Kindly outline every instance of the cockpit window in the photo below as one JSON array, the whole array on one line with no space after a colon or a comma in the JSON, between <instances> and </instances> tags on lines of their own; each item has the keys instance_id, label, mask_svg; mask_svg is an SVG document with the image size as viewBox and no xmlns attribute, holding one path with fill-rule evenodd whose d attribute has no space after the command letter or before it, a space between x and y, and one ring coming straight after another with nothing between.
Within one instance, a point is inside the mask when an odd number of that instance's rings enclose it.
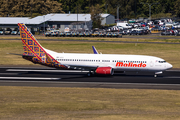
<instances>
[{"instance_id":1,"label":"cockpit window","mask_svg":"<svg viewBox=\"0 0 180 120\"><path fill-rule=\"evenodd\" d=\"M166 63L166 61L159 61L159 63Z\"/></svg>"}]
</instances>

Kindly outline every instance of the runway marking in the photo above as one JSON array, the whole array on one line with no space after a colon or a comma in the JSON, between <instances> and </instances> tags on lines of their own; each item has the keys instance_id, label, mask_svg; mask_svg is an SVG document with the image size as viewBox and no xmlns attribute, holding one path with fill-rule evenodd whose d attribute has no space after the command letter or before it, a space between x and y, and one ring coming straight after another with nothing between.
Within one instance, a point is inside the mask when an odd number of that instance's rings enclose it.
<instances>
[{"instance_id":1,"label":"runway marking","mask_svg":"<svg viewBox=\"0 0 180 120\"><path fill-rule=\"evenodd\" d=\"M9 69L23 69L21 68L30 69L55 69L57 68L44 67L0 67L0 69L4 68Z\"/></svg>"},{"instance_id":2,"label":"runway marking","mask_svg":"<svg viewBox=\"0 0 180 120\"><path fill-rule=\"evenodd\" d=\"M29 72L27 71L32 72L90 72L88 71L74 70L33 70L19 69L8 69L5 71L14 71L23 72L21 71L26 72L24 71Z\"/></svg>"},{"instance_id":3,"label":"runway marking","mask_svg":"<svg viewBox=\"0 0 180 120\"><path fill-rule=\"evenodd\" d=\"M176 76L171 76L169 77L163 77L165 78L169 78L180 79L180 77Z\"/></svg>"},{"instance_id":4,"label":"runway marking","mask_svg":"<svg viewBox=\"0 0 180 120\"><path fill-rule=\"evenodd\" d=\"M165 71L176 72L180 72L180 70L167 70Z\"/></svg>"},{"instance_id":5,"label":"runway marking","mask_svg":"<svg viewBox=\"0 0 180 120\"><path fill-rule=\"evenodd\" d=\"M0 77L0 79L14 79L15 80L19 79L23 80L22 79L30 80L34 79L32 80L60 80L62 78L42 78L28 77Z\"/></svg>"}]
</instances>

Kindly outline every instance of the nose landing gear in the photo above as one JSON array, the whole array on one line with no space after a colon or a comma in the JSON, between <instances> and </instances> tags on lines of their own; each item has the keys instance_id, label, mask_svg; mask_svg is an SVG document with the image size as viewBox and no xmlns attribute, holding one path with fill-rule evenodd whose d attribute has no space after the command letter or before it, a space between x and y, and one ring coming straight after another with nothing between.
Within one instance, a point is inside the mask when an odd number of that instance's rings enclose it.
<instances>
[{"instance_id":1,"label":"nose landing gear","mask_svg":"<svg viewBox=\"0 0 180 120\"><path fill-rule=\"evenodd\" d=\"M164 72L160 71L159 72L155 72L154 78L155 77L156 78L158 74L162 74Z\"/></svg>"}]
</instances>

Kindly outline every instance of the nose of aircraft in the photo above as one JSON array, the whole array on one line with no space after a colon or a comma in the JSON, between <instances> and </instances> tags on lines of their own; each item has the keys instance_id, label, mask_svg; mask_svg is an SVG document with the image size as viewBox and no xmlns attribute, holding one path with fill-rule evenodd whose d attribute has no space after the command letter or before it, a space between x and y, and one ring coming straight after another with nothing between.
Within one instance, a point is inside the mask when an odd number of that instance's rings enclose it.
<instances>
[{"instance_id":1,"label":"nose of aircraft","mask_svg":"<svg viewBox=\"0 0 180 120\"><path fill-rule=\"evenodd\" d=\"M167 69L171 69L173 66L169 63L167 63Z\"/></svg>"}]
</instances>

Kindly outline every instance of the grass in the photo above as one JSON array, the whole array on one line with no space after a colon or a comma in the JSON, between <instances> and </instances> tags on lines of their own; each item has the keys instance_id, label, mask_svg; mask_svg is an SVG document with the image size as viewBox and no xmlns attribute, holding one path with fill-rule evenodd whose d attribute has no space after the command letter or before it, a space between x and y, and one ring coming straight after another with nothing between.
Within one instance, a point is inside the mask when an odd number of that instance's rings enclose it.
<instances>
[{"instance_id":1,"label":"grass","mask_svg":"<svg viewBox=\"0 0 180 120\"><path fill-rule=\"evenodd\" d=\"M180 49L179 44L158 44L136 43L138 44L132 43L119 43L93 42L82 42L62 41L47 41L39 40L42 46L46 48L57 52L74 53L93 53L92 48L90 48L94 45L98 51L104 54L136 54L145 55L156 56L164 59L168 62L170 62L173 66L173 68L180 68ZM9 53L22 54L23 52L22 44L20 40L0 40L0 53L1 51L0 57L1 57L0 61L0 65L34 65L34 64L28 61L24 60L21 56L9 54Z\"/></svg>"},{"instance_id":2,"label":"grass","mask_svg":"<svg viewBox=\"0 0 180 120\"><path fill-rule=\"evenodd\" d=\"M19 119L25 119L32 120L36 119L43 120L49 119L56 120L102 120L111 120L109 119L118 120L150 120L154 119L159 120L165 120L180 119L179 110L180 112L180 91L168 90L154 90L120 89L105 89L101 88L97 89L93 88L50 88L42 87L44 88L30 87L0 87L0 119L4 120Z\"/></svg>"}]
</instances>

